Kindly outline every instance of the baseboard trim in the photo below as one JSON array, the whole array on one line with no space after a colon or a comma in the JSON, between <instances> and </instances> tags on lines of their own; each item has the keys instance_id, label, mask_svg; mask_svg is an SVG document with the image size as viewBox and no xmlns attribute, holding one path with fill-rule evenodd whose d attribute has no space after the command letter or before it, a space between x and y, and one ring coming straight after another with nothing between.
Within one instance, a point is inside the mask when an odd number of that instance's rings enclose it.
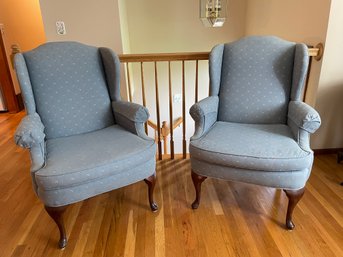
<instances>
[{"instance_id":1,"label":"baseboard trim","mask_svg":"<svg viewBox=\"0 0 343 257\"><path fill-rule=\"evenodd\" d=\"M317 149L313 150L315 155L330 154L338 154L336 153L342 151L343 153L343 148L329 148L327 149Z\"/></svg>"}]
</instances>

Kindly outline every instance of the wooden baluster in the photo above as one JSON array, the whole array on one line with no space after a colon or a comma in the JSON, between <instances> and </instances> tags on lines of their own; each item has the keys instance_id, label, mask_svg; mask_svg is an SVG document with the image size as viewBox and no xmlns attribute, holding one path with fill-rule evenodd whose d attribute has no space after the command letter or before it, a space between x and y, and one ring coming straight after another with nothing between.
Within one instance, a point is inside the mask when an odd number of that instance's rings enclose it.
<instances>
[{"instance_id":1,"label":"wooden baluster","mask_svg":"<svg viewBox=\"0 0 343 257\"><path fill-rule=\"evenodd\" d=\"M143 106L146 107L146 98L145 91L144 76L143 62L140 62L141 66L141 82L142 92L142 96ZM147 135L148 133L148 125L149 124L145 123L145 131Z\"/></svg>"},{"instance_id":2,"label":"wooden baluster","mask_svg":"<svg viewBox=\"0 0 343 257\"><path fill-rule=\"evenodd\" d=\"M158 83L157 68L157 64L155 60L154 64L155 74L155 86L156 102L156 106L157 124L158 144L158 159L161 160L162 160L162 154L161 137L160 119L159 98Z\"/></svg>"},{"instance_id":3,"label":"wooden baluster","mask_svg":"<svg viewBox=\"0 0 343 257\"><path fill-rule=\"evenodd\" d=\"M183 59L182 64L182 109L183 127L183 159L186 159L186 117L185 110L186 106L185 85L185 62Z\"/></svg>"},{"instance_id":4,"label":"wooden baluster","mask_svg":"<svg viewBox=\"0 0 343 257\"><path fill-rule=\"evenodd\" d=\"M196 66L195 70L196 68L195 75L195 103L198 102L198 60L196 60Z\"/></svg>"},{"instance_id":5,"label":"wooden baluster","mask_svg":"<svg viewBox=\"0 0 343 257\"><path fill-rule=\"evenodd\" d=\"M164 155L167 155L167 140L169 132L168 125L167 127L167 123L166 121L162 121L162 126L161 131L163 143L163 151Z\"/></svg>"},{"instance_id":6,"label":"wooden baluster","mask_svg":"<svg viewBox=\"0 0 343 257\"><path fill-rule=\"evenodd\" d=\"M173 123L173 111L172 94L172 89L171 72L171 63L169 60L169 66L168 64L169 72L169 113L170 117L169 121L170 125L170 153L171 159L174 159L174 148L173 131L173 127L172 129Z\"/></svg>"},{"instance_id":7,"label":"wooden baluster","mask_svg":"<svg viewBox=\"0 0 343 257\"><path fill-rule=\"evenodd\" d=\"M126 69L127 73L128 85L129 101L132 102L132 96L131 83L130 76L129 67L129 63L126 63Z\"/></svg>"}]
</instances>

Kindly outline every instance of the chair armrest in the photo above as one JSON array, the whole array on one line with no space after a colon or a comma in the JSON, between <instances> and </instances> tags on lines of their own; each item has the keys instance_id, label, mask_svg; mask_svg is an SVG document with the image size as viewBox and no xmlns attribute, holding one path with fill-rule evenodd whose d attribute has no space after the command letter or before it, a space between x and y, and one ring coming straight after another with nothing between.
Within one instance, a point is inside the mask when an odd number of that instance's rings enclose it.
<instances>
[{"instance_id":1,"label":"chair armrest","mask_svg":"<svg viewBox=\"0 0 343 257\"><path fill-rule=\"evenodd\" d=\"M30 149L31 165L31 172L35 172L44 166L45 160L45 141L44 126L41 121L40 117L37 113L33 113L24 117L17 128L14 136L15 142L19 147Z\"/></svg>"},{"instance_id":2,"label":"chair armrest","mask_svg":"<svg viewBox=\"0 0 343 257\"><path fill-rule=\"evenodd\" d=\"M17 145L23 148L29 148L29 149L35 146L37 146L44 142L45 137L44 130L44 126L41 121L40 116L36 113L32 114L31 114L24 117L17 128L14 138Z\"/></svg>"},{"instance_id":3,"label":"chair armrest","mask_svg":"<svg viewBox=\"0 0 343 257\"><path fill-rule=\"evenodd\" d=\"M201 137L209 131L209 130L217 120L219 97L217 96L210 96L194 104L190 109L190 114L191 116L195 122L195 130L194 134L191 138L191 140L195 140Z\"/></svg>"},{"instance_id":4,"label":"chair armrest","mask_svg":"<svg viewBox=\"0 0 343 257\"><path fill-rule=\"evenodd\" d=\"M296 125L297 127L306 131L309 133L313 133L320 127L321 121L320 116L317 111L310 106L305 103L298 101L290 101L289 105L288 116L288 123L292 123Z\"/></svg>"},{"instance_id":5,"label":"chair armrest","mask_svg":"<svg viewBox=\"0 0 343 257\"><path fill-rule=\"evenodd\" d=\"M299 145L304 151L312 152L310 145L310 134L315 132L319 127L321 123L321 120L319 115L313 108L306 104L302 102L298 101L290 101L289 105L288 116L288 125L291 129L293 134Z\"/></svg>"},{"instance_id":6,"label":"chair armrest","mask_svg":"<svg viewBox=\"0 0 343 257\"><path fill-rule=\"evenodd\" d=\"M116 122L121 126L144 139L149 140L153 140L146 135L144 128L144 123L148 120L149 116L148 109L138 104L133 103L129 102L119 101L112 101L112 107Z\"/></svg>"}]
</instances>

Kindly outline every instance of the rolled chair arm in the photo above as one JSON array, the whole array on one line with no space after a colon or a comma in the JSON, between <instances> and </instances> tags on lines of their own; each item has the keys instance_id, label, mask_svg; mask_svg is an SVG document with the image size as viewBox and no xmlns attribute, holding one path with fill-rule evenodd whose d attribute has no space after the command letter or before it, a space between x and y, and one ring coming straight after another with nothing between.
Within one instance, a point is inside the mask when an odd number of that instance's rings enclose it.
<instances>
[{"instance_id":1,"label":"rolled chair arm","mask_svg":"<svg viewBox=\"0 0 343 257\"><path fill-rule=\"evenodd\" d=\"M144 123L148 120L149 116L148 109L138 104L129 102L119 101L112 101L112 107L116 122L121 126L144 139L149 140L153 140L147 136L144 129Z\"/></svg>"},{"instance_id":2,"label":"rolled chair arm","mask_svg":"<svg viewBox=\"0 0 343 257\"><path fill-rule=\"evenodd\" d=\"M305 103L298 101L290 101L289 105L288 116L288 120L292 122L294 124L299 128L304 130L310 133L314 133L320 126L321 125L321 121L320 116L317 111L310 106Z\"/></svg>"},{"instance_id":3,"label":"rolled chair arm","mask_svg":"<svg viewBox=\"0 0 343 257\"><path fill-rule=\"evenodd\" d=\"M45 141L44 126L41 121L40 117L37 113L33 113L23 118L16 131L14 136L15 142L18 146L25 148L30 149L31 165L31 172L35 172L44 166L45 162Z\"/></svg>"},{"instance_id":4,"label":"rolled chair arm","mask_svg":"<svg viewBox=\"0 0 343 257\"><path fill-rule=\"evenodd\" d=\"M312 152L310 145L310 134L315 132L319 127L321 123L321 120L319 115L313 108L306 104L302 102L298 101L291 101L289 105L288 118L288 124L292 131L295 138L302 149L309 152Z\"/></svg>"},{"instance_id":5,"label":"rolled chair arm","mask_svg":"<svg viewBox=\"0 0 343 257\"><path fill-rule=\"evenodd\" d=\"M217 120L219 97L217 96L210 96L194 104L190 109L190 114L193 119L194 119L195 123L195 130L194 134L191 138L191 140L195 140L201 137L209 131L209 130Z\"/></svg>"},{"instance_id":6,"label":"rolled chair arm","mask_svg":"<svg viewBox=\"0 0 343 257\"><path fill-rule=\"evenodd\" d=\"M40 144L44 142L45 137L44 130L44 126L41 121L40 116L36 113L25 116L20 123L16 131L14 136L16 144L21 147L24 148L29 148L29 149L35 146L39 146Z\"/></svg>"}]
</instances>

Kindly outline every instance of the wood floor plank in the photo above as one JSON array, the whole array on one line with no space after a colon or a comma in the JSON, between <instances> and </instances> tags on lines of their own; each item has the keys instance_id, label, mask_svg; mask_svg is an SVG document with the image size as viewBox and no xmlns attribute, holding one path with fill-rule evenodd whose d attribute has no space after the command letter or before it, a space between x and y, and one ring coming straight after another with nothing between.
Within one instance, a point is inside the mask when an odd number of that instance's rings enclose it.
<instances>
[{"instance_id":1,"label":"wood floor plank","mask_svg":"<svg viewBox=\"0 0 343 257\"><path fill-rule=\"evenodd\" d=\"M142 182L112 191L70 206L65 213L66 229L69 240L66 250L58 250L57 243L59 235L57 227L45 211L43 206L34 194L29 170L30 160L28 152L15 146L13 136L17 125L25 112L0 117L0 211L0 257L46 257L91 257L127 256L144 257L186 257L267 256L287 256L300 257L343 256L343 187L339 185L343 178L343 163L338 165L335 155L320 155L315 157L313 169L304 196L294 211L295 231L287 231L284 224L288 200L281 190L208 178L203 184L201 204L197 210L191 210L190 205L196 196L190 175L190 161L181 159L171 160L166 159L157 162L157 181L155 191L155 199L159 205L159 212L151 213L148 203L147 186Z\"/></svg>"}]
</instances>

